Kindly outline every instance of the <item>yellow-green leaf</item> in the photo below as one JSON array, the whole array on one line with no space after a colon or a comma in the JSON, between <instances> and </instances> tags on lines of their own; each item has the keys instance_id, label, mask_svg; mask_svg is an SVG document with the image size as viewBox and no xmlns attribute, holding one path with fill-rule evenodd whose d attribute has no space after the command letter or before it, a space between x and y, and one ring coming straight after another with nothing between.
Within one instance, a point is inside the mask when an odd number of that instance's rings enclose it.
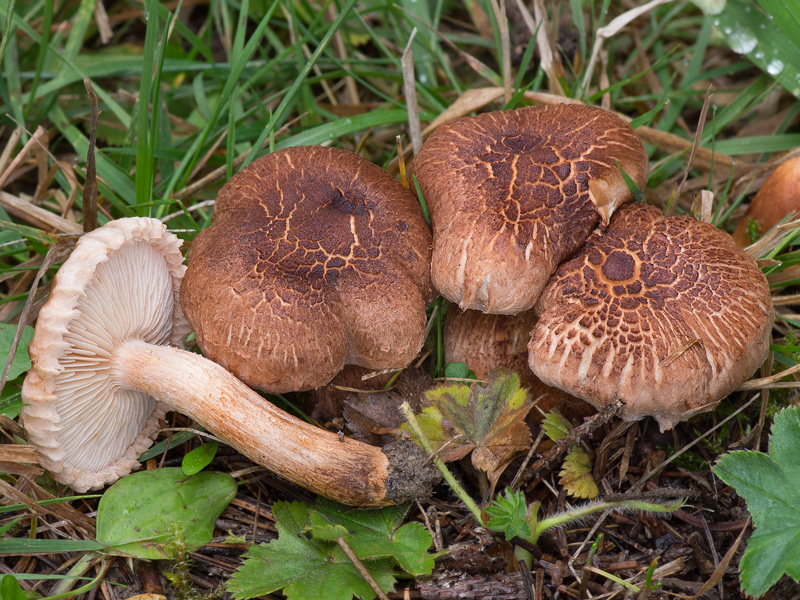
<instances>
[{"instance_id":1,"label":"yellow-green leaf","mask_svg":"<svg viewBox=\"0 0 800 600\"><path fill-rule=\"evenodd\" d=\"M583 448L575 447L564 460L560 474L560 483L569 494L577 498L592 499L596 497L599 493L598 487L592 476L592 464L590 455Z\"/></svg>"}]
</instances>

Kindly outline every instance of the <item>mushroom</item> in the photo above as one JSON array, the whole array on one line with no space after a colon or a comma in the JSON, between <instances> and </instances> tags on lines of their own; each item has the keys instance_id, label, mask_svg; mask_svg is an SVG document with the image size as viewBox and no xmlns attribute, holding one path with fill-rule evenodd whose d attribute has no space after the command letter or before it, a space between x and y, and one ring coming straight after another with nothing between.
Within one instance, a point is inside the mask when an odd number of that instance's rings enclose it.
<instances>
[{"instance_id":1,"label":"mushroom","mask_svg":"<svg viewBox=\"0 0 800 600\"><path fill-rule=\"evenodd\" d=\"M622 417L628 421L654 416L663 431L699 412L710 410L724 397L736 389L766 359L774 314L767 280L749 255L735 245L728 234L711 225L686 216L665 218L657 208L635 203L619 209L606 231L595 231L577 255L561 265L545 289L535 308L540 317L532 332L529 348L531 370L544 382L564 390L600 408L618 399L623 402Z\"/></svg>"},{"instance_id":2,"label":"mushroom","mask_svg":"<svg viewBox=\"0 0 800 600\"><path fill-rule=\"evenodd\" d=\"M433 293L430 284L430 232L415 197L386 172L363 158L342 149L309 146L289 148L260 158L232 178L219 192L211 225L197 236L188 255L188 267L182 290L181 303L204 354L253 387L272 393L313 389L328 383L347 363L376 370L406 366L422 348L426 319L425 308Z\"/></svg>"},{"instance_id":3,"label":"mushroom","mask_svg":"<svg viewBox=\"0 0 800 600\"><path fill-rule=\"evenodd\" d=\"M137 455L150 445L168 408L184 413L255 462L316 493L350 505L385 505L424 493L430 482L424 454L406 441L384 451L322 430L285 414L218 365L196 354L175 347L189 330L177 300L183 271L180 241L155 219L132 218L113 221L82 237L57 274L49 300L41 309L30 351L33 366L24 380L22 417L28 435L54 479L80 492L103 487L138 467Z\"/></svg>"},{"instance_id":4,"label":"mushroom","mask_svg":"<svg viewBox=\"0 0 800 600\"><path fill-rule=\"evenodd\" d=\"M742 247L749 246L752 242L749 236L748 229L751 219L757 224L759 236L764 234L787 216L800 211L800 155L782 163L772 172L751 202L747 210L732 235L735 242Z\"/></svg>"},{"instance_id":5,"label":"mushroom","mask_svg":"<svg viewBox=\"0 0 800 600\"><path fill-rule=\"evenodd\" d=\"M569 418L587 416L594 412L590 405L540 381L528 366L528 342L537 318L533 310L526 311L516 315L492 315L472 310L462 311L451 305L446 316L443 337L444 362L464 362L479 379L485 379L490 371L500 369L516 372L520 377L521 386L527 388L532 398L537 400L537 409L529 412L529 421L538 423L542 413L557 407Z\"/></svg>"},{"instance_id":6,"label":"mushroom","mask_svg":"<svg viewBox=\"0 0 800 600\"><path fill-rule=\"evenodd\" d=\"M411 167L429 210L433 232L432 282L442 295L462 308L497 314L515 314L532 308L557 265L576 251L599 222L606 223L618 206L633 199L620 170L625 171L641 188L646 182L648 161L643 144L628 124L612 113L599 108L572 104L561 104L487 113L455 120L438 127L426 141Z\"/></svg>"}]
</instances>

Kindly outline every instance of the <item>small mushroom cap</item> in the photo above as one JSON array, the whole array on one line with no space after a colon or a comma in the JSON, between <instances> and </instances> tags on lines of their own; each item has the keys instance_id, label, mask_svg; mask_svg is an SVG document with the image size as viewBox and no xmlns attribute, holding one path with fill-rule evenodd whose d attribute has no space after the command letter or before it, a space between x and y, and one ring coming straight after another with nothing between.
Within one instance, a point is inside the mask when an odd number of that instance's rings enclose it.
<instances>
[{"instance_id":1,"label":"small mushroom cap","mask_svg":"<svg viewBox=\"0 0 800 600\"><path fill-rule=\"evenodd\" d=\"M110 222L103 227L83 236L56 275L49 300L40 311L33 339L29 347L32 366L24 382L22 417L28 438L42 457L42 464L56 480L80 492L103 487L138 468L138 456L150 446L167 409L148 395L120 387L114 377L114 347L121 341L138 340L161 345L180 345L189 330L178 303L179 286L184 269L179 240L158 220L146 218L129 218Z\"/></svg>"},{"instance_id":2,"label":"small mushroom cap","mask_svg":"<svg viewBox=\"0 0 800 600\"><path fill-rule=\"evenodd\" d=\"M750 245L751 241L748 234L748 226L750 219L755 220L758 225L760 235L763 235L788 215L800 211L800 155L781 163L770 175L751 202L745 214L739 222L733 234L733 238L736 243L743 247Z\"/></svg>"},{"instance_id":3,"label":"small mushroom cap","mask_svg":"<svg viewBox=\"0 0 800 600\"><path fill-rule=\"evenodd\" d=\"M736 246L728 234L711 225L685 216L665 218L655 207L637 204L620 208L605 231L596 231L576 256L560 266L535 306L541 317L532 332L529 347L531 368L541 379L601 408L619 398L624 404L621 417L629 421L654 416L663 431L696 413L713 409L719 400L736 389L763 362L768 351L773 314L769 285L753 259Z\"/></svg>"},{"instance_id":4,"label":"small mushroom cap","mask_svg":"<svg viewBox=\"0 0 800 600\"><path fill-rule=\"evenodd\" d=\"M486 379L489 372L498 369L515 372L519 375L521 386L528 390L532 399L536 400L538 409L529 412L529 420L535 422L540 420L541 414L557 407L569 418L588 415L594 412L591 406L567 394L560 389L546 385L533 374L528 363L528 346L531 331L538 319L532 309L516 315L493 315L472 310L462 311L451 305L447 313L443 335L443 347L445 362L463 362L481 379Z\"/></svg>"},{"instance_id":5,"label":"small mushroom cap","mask_svg":"<svg viewBox=\"0 0 800 600\"><path fill-rule=\"evenodd\" d=\"M633 199L620 172L621 167L641 188L647 180L647 157L644 146L628 124L612 113L599 108L572 104L562 104L488 113L454 120L437 128L426 141L411 167L429 210L433 232L432 282L442 295L462 308L498 314L515 314L531 308L559 263L575 252L601 220L607 222L616 207Z\"/></svg>"},{"instance_id":6,"label":"small mushroom cap","mask_svg":"<svg viewBox=\"0 0 800 600\"><path fill-rule=\"evenodd\" d=\"M237 174L219 192L211 225L197 236L190 251L181 300L203 353L251 386L273 393L314 389L329 382L347 363L377 369L406 366L424 344L425 307L432 294L430 283L430 233L415 196L379 167L346 150L308 146L290 148L262 157Z\"/></svg>"}]
</instances>

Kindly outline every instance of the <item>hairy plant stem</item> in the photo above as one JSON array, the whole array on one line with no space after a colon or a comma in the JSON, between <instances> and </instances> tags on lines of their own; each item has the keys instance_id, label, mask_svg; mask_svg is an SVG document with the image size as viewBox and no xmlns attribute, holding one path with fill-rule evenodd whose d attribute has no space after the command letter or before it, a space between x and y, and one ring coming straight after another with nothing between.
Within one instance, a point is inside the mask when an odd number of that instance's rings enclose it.
<instances>
[{"instance_id":1,"label":"hairy plant stem","mask_svg":"<svg viewBox=\"0 0 800 600\"><path fill-rule=\"evenodd\" d=\"M634 510L659 513L670 513L684 506L684 500L678 500L669 504L659 503L653 503L637 500L621 500L619 501L603 501L589 504L556 514L536 522L531 527L533 533L528 540L535 544L542 533L551 528L561 526L594 513L606 510L614 510L621 511Z\"/></svg>"},{"instance_id":2,"label":"hairy plant stem","mask_svg":"<svg viewBox=\"0 0 800 600\"><path fill-rule=\"evenodd\" d=\"M480 507L476 503L463 488L450 471L442 460L435 454L435 450L420 426L408 402L404 402L401 407L404 417L414 433L423 449L430 455L434 465L440 472L445 480L454 492L470 511L481 526L485 526L485 524Z\"/></svg>"}]
</instances>

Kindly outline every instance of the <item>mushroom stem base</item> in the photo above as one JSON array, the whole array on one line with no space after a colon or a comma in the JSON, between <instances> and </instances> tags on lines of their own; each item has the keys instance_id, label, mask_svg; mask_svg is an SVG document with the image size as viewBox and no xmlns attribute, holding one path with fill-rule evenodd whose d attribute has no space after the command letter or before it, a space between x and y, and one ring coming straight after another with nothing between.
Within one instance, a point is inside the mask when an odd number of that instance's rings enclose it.
<instances>
[{"instance_id":1,"label":"mushroom stem base","mask_svg":"<svg viewBox=\"0 0 800 600\"><path fill-rule=\"evenodd\" d=\"M357 506L381 506L404 500L387 493L387 482L393 469L387 456L378 448L337 435L304 422L285 413L260 396L223 368L197 354L172 347L157 346L138 341L128 341L115 352L116 376L120 384L155 397L173 409L190 417L232 447L255 462L310 491L345 504Z\"/></svg>"}]
</instances>

